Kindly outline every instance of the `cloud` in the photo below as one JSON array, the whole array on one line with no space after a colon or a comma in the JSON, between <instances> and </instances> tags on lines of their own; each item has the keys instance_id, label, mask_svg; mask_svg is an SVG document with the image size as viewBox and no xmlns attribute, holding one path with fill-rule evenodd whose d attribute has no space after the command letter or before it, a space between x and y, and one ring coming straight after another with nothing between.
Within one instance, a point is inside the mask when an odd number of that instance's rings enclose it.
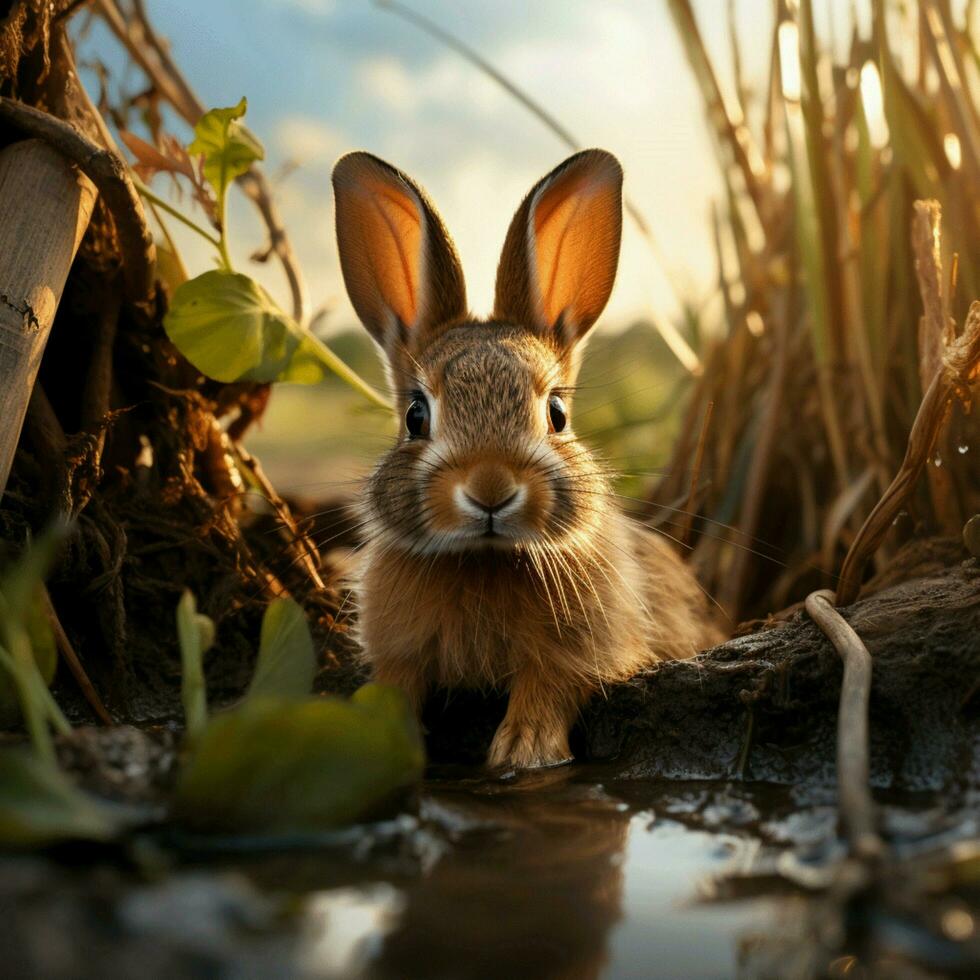
<instances>
[{"instance_id":1,"label":"cloud","mask_svg":"<svg viewBox=\"0 0 980 980\"><path fill-rule=\"evenodd\" d=\"M290 115L279 122L274 133L274 143L278 154L302 166L331 162L348 149L347 138L333 127L319 119L300 115Z\"/></svg>"},{"instance_id":2,"label":"cloud","mask_svg":"<svg viewBox=\"0 0 980 980\"><path fill-rule=\"evenodd\" d=\"M272 6L277 7L286 6L314 16L326 17L334 13L336 5L334 0L265 0Z\"/></svg>"},{"instance_id":3,"label":"cloud","mask_svg":"<svg viewBox=\"0 0 980 980\"><path fill-rule=\"evenodd\" d=\"M401 115L411 115L420 104L420 92L415 78L409 73L398 59L392 56L384 56L364 60L356 69L357 80L364 94L385 108Z\"/></svg>"}]
</instances>

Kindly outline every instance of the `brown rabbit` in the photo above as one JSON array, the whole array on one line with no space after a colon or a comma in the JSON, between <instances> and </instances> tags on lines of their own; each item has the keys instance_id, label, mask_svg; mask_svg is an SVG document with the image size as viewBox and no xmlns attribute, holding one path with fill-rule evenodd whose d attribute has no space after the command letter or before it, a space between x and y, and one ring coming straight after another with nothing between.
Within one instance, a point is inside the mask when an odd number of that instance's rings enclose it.
<instances>
[{"instance_id":1,"label":"brown rabbit","mask_svg":"<svg viewBox=\"0 0 980 980\"><path fill-rule=\"evenodd\" d=\"M701 592L690 571L661 539L632 521L617 507L607 472L572 432L572 394L585 336L603 310L612 289L620 248L622 170L610 153L588 149L569 158L533 188L512 220L500 261L493 318L478 321L468 313L463 276L454 246L426 194L404 174L363 151L342 157L334 169L337 237L344 281L356 312L383 352L400 419L399 436L366 483L363 506L367 534L355 582L360 642L377 680L400 686L419 710L431 685L508 689L508 709L489 750L489 765L528 768L568 761L568 732L582 704L605 684L624 680L663 658L688 657L715 639Z\"/></svg>"}]
</instances>

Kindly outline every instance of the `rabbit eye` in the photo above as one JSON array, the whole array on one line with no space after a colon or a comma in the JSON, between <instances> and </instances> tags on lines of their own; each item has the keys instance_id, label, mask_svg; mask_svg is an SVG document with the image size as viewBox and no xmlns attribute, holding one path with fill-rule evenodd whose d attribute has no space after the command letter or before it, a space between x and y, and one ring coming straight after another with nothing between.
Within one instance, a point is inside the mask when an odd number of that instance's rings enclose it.
<instances>
[{"instance_id":1,"label":"rabbit eye","mask_svg":"<svg viewBox=\"0 0 980 980\"><path fill-rule=\"evenodd\" d=\"M415 393L408 407L405 418L407 430L411 438L427 438L429 433L430 415L428 403L422 393Z\"/></svg>"},{"instance_id":2,"label":"rabbit eye","mask_svg":"<svg viewBox=\"0 0 980 980\"><path fill-rule=\"evenodd\" d=\"M548 405L549 427L552 432L559 433L564 429L567 423L567 411L564 403L561 397L556 394L552 394L549 398Z\"/></svg>"}]
</instances>

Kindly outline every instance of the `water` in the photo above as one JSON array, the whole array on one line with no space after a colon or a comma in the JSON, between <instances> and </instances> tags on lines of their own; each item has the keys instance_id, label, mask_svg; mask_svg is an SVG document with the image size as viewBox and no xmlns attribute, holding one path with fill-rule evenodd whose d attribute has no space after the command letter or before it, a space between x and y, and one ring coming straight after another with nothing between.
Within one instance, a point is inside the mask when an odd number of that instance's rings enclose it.
<instances>
[{"instance_id":1,"label":"water","mask_svg":"<svg viewBox=\"0 0 980 980\"><path fill-rule=\"evenodd\" d=\"M0 867L0 946L13 951L9 975L40 977L114 977L343 978L378 980L422 978L697 978L812 975L812 944L800 929L807 900L800 882L818 883L839 855L831 791L742 783L617 780L601 768L582 765L494 780L464 770L438 772L425 783L415 811L384 822L271 852L246 841L227 842L225 850L203 840L147 838L136 843L125 860L90 852L68 863L35 857L7 858ZM904 838L908 857L940 838L977 833L975 804L953 813L939 797L886 804L884 814L893 839ZM943 907L963 927L975 924L968 905Z\"/></svg>"}]
</instances>

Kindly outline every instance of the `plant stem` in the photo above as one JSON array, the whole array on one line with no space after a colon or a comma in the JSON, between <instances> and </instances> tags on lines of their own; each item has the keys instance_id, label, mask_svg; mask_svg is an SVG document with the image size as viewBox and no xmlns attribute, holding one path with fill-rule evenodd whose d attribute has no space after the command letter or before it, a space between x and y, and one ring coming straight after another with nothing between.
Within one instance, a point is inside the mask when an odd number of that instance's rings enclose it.
<instances>
[{"instance_id":1,"label":"plant stem","mask_svg":"<svg viewBox=\"0 0 980 980\"><path fill-rule=\"evenodd\" d=\"M148 199L148 203L168 247L179 269L180 274L184 280L189 278L187 271L179 252L168 227L160 212L161 210L157 204L153 201Z\"/></svg>"},{"instance_id":2,"label":"plant stem","mask_svg":"<svg viewBox=\"0 0 980 980\"><path fill-rule=\"evenodd\" d=\"M46 705L38 698L36 688L32 681L29 665L21 655L16 656L0 645L0 663L9 673L16 687L23 720L36 755L45 762L54 764L56 760L53 743L46 722ZM33 656L28 649L27 654L33 662Z\"/></svg>"},{"instance_id":3,"label":"plant stem","mask_svg":"<svg viewBox=\"0 0 980 980\"><path fill-rule=\"evenodd\" d=\"M234 272L231 262L224 230L222 230L222 234L218 246L222 267L229 272Z\"/></svg>"},{"instance_id":4,"label":"plant stem","mask_svg":"<svg viewBox=\"0 0 980 980\"><path fill-rule=\"evenodd\" d=\"M182 663L181 692L185 716L186 738L191 743L200 735L207 723L208 715L206 696L206 686L203 669L203 651L195 597L186 589L178 605L177 614L177 631Z\"/></svg>"},{"instance_id":5,"label":"plant stem","mask_svg":"<svg viewBox=\"0 0 980 980\"><path fill-rule=\"evenodd\" d=\"M393 407L380 393L363 379L328 347L312 333L308 333L306 338L312 351L324 366L352 388L364 396L376 406L391 412Z\"/></svg>"},{"instance_id":6,"label":"plant stem","mask_svg":"<svg viewBox=\"0 0 980 980\"><path fill-rule=\"evenodd\" d=\"M220 241L218 246L222 265L229 273L234 271L231 263L227 241L227 222L226 217L228 184L226 159L222 154L221 161L221 170L218 194L218 220L220 231ZM224 130L226 139L230 123L226 121Z\"/></svg>"},{"instance_id":7,"label":"plant stem","mask_svg":"<svg viewBox=\"0 0 980 980\"><path fill-rule=\"evenodd\" d=\"M224 252L222 241L182 213L156 194L134 174L132 178L137 190L141 195L158 207L169 214L201 236L221 252Z\"/></svg>"}]
</instances>

